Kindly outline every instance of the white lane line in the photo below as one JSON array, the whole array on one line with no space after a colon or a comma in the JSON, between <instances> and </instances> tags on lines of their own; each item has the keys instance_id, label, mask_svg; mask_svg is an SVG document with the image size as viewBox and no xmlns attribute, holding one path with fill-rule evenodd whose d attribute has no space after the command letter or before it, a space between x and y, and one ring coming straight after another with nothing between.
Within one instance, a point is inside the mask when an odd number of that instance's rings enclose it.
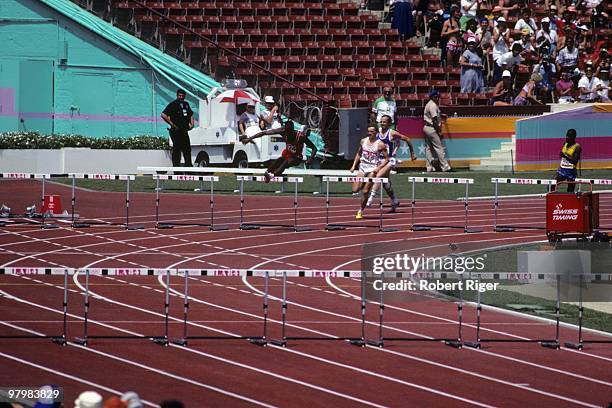
<instances>
[{"instance_id":1,"label":"white lane line","mask_svg":"<svg viewBox=\"0 0 612 408\"><path fill-rule=\"evenodd\" d=\"M64 378L86 385L95 389L103 391L120 396L124 393L114 389L100 384L89 381L83 378L79 377L35 363L23 359L1 352L0 353L0 357L20 363L49 373ZM8 325L11 327L34 335L42 335L42 334L28 329L12 325ZM160 406L147 400L141 398L141 402L145 405L156 408ZM70 403L67 400L66 403Z\"/></svg>"},{"instance_id":2,"label":"white lane line","mask_svg":"<svg viewBox=\"0 0 612 408\"><path fill-rule=\"evenodd\" d=\"M361 404L379 408L385 408L384 406L345 394L323 387L312 384L283 375L277 374L273 372L258 368L197 350L180 346L169 344L169 346L174 348L235 366L266 375L278 379L296 384L319 391L350 400ZM5 293L10 299L59 314L63 313L62 311L53 309L42 305L19 298L9 294ZM89 319L90 323L131 335L141 335L139 333L123 329L94 320ZM147 313L161 316L161 314L153 312L130 305L124 305L126 307L144 311ZM214 329L201 325L195 325L198 327L205 328L229 335L237 335L223 331ZM97 297L112 303L122 304L118 302L96 295ZM84 350L99 353L92 349L82 347ZM84 319L78 316L69 315L82 321ZM219 389L223 393L231 393L231 392ZM262 403L253 402L258 405L264 404ZM71 345L81 347L75 344L69 343ZM170 318L174 320L181 320L179 319Z\"/></svg>"},{"instance_id":3,"label":"white lane line","mask_svg":"<svg viewBox=\"0 0 612 408\"><path fill-rule=\"evenodd\" d=\"M493 377L471 371L464 370L456 367L401 353L394 352L396 355L419 362L444 368L471 376L523 389L527 391L534 392L545 396L568 401L579 405L588 406L593 406L587 403L534 388L522 386L518 386L513 383ZM192 296L187 297L192 301L243 315L259 319L263 319L261 316L238 310L234 308L230 308L204 301ZM293 323L286 323L288 327L292 327L314 334L331 338L337 338L337 336L317 330L306 328ZM389 353L391 350L375 347L371 349ZM246 281L247 286L256 292L260 291ZM165 283L160 275L158 282L165 288ZM280 321L268 318L269 322L281 324ZM171 288L170 290L179 296L183 294ZM272 296L270 298L274 300L280 300ZM368 322L370 324L376 324Z\"/></svg>"}]
</instances>

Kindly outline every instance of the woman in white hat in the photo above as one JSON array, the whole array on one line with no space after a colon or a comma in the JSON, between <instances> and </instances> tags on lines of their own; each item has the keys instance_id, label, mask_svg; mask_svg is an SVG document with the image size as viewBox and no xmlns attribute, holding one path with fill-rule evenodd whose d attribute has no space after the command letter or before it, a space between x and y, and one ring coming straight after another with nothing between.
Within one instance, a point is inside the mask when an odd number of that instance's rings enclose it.
<instances>
[{"instance_id":1,"label":"woman in white hat","mask_svg":"<svg viewBox=\"0 0 612 408\"><path fill-rule=\"evenodd\" d=\"M259 113L260 123L260 129L263 130L274 129L282 127L280 120L279 108L275 101L273 96L268 95L264 99L265 109Z\"/></svg>"},{"instance_id":2,"label":"woman in white hat","mask_svg":"<svg viewBox=\"0 0 612 408\"><path fill-rule=\"evenodd\" d=\"M463 53L460 59L461 71L460 83L462 93L481 93L484 86L483 75L483 67L481 57L477 54L476 49L478 41L475 37L469 37L467 41L467 48Z\"/></svg>"}]
</instances>

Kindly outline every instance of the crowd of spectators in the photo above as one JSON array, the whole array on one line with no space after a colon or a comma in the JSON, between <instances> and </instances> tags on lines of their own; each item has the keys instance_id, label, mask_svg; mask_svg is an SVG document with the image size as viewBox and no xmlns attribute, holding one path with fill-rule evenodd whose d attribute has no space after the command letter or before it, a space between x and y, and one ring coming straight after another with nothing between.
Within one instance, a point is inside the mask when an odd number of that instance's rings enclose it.
<instances>
[{"instance_id":1,"label":"crowd of spectators","mask_svg":"<svg viewBox=\"0 0 612 408\"><path fill-rule=\"evenodd\" d=\"M603 30L610 29L609 17L606 12L604 0L500 0L493 3L482 0L390 0L393 6L392 26L397 28L404 38L424 36L428 47L440 48L442 64L461 68L461 93L480 93L493 89L491 103L497 105L530 105L548 103L609 102L609 84L610 58L608 37Z\"/></svg>"}]
</instances>

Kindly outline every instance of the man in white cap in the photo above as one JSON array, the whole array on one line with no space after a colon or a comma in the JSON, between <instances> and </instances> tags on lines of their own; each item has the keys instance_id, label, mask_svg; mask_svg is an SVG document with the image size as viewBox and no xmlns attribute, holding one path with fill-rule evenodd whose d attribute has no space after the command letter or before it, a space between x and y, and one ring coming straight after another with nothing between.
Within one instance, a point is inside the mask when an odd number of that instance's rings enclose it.
<instances>
[{"instance_id":1,"label":"man in white cap","mask_svg":"<svg viewBox=\"0 0 612 408\"><path fill-rule=\"evenodd\" d=\"M80 394L74 403L74 408L102 408L103 400L102 396L98 393L94 391L85 391Z\"/></svg>"},{"instance_id":2,"label":"man in white cap","mask_svg":"<svg viewBox=\"0 0 612 408\"><path fill-rule=\"evenodd\" d=\"M496 20L497 26L493 30L493 39L492 37L493 49L492 53L493 61L495 62L504 54L509 51L510 43L511 39L510 34L510 30L507 26L506 18L500 17Z\"/></svg>"},{"instance_id":3,"label":"man in white cap","mask_svg":"<svg viewBox=\"0 0 612 408\"><path fill-rule=\"evenodd\" d=\"M551 56L555 54L557 47L558 37L556 31L551 30L550 23L551 22L549 17L544 17L541 21L541 29L537 31L536 36L536 43L541 51L544 47L548 47L548 55Z\"/></svg>"},{"instance_id":4,"label":"man in white cap","mask_svg":"<svg viewBox=\"0 0 612 408\"><path fill-rule=\"evenodd\" d=\"M259 120L260 129L263 130L274 129L282 127L280 120L279 108L276 104L273 96L268 95L264 99L265 109L259 113L260 122Z\"/></svg>"},{"instance_id":5,"label":"man in white cap","mask_svg":"<svg viewBox=\"0 0 612 408\"><path fill-rule=\"evenodd\" d=\"M376 122L378 127L380 127L381 120L384 115L390 116L391 120L392 128L395 129L395 118L397 110L397 106L395 101L392 96L393 95L393 91L391 87L385 86L383 89L383 95L378 98L373 102L372 107L371 122Z\"/></svg>"},{"instance_id":6,"label":"man in white cap","mask_svg":"<svg viewBox=\"0 0 612 408\"><path fill-rule=\"evenodd\" d=\"M138 394L136 392L130 391L129 392L125 392L120 398L120 399L127 407L128 408L143 408L143 405Z\"/></svg>"},{"instance_id":7,"label":"man in white cap","mask_svg":"<svg viewBox=\"0 0 612 408\"><path fill-rule=\"evenodd\" d=\"M247 103L246 111L242 113L239 119L239 124L238 124L240 136L249 136L249 133L253 134L259 131L259 119L255 112L256 103L252 100ZM252 128L252 129L247 132L248 128Z\"/></svg>"}]
</instances>

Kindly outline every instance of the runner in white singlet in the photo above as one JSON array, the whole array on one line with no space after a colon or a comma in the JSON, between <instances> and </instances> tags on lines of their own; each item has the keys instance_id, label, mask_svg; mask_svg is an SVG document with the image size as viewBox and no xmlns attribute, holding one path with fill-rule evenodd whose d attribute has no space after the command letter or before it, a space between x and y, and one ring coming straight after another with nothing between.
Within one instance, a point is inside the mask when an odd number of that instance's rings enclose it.
<instances>
[{"instance_id":1,"label":"runner in white singlet","mask_svg":"<svg viewBox=\"0 0 612 408\"><path fill-rule=\"evenodd\" d=\"M368 127L368 137L361 140L360 145L355 157L353 164L350 171L354 172L359 164L357 175L359 177L377 177L377 173L388 164L389 158L386 145L381 141L377 139L377 131L375 127ZM363 219L362 214L368 198L372 183L354 182L352 188L353 194L363 190L363 196L360 209L356 215L356 219Z\"/></svg>"}]
</instances>

